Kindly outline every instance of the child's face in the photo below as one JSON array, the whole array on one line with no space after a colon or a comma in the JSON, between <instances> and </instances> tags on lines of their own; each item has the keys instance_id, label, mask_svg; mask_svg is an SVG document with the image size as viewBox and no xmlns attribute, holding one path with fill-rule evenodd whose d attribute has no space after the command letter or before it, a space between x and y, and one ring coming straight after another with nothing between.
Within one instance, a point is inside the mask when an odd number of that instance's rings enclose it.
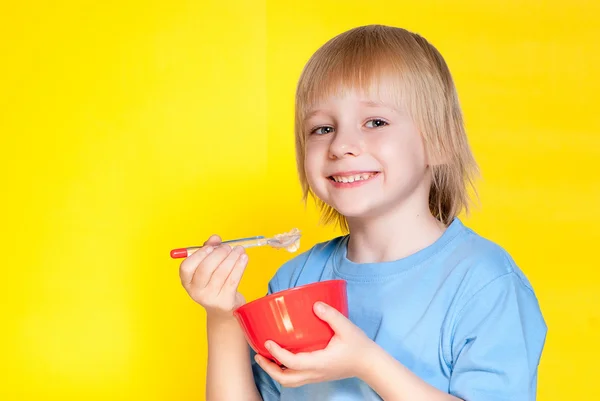
<instances>
[{"instance_id":1,"label":"child's face","mask_svg":"<svg viewBox=\"0 0 600 401\"><path fill-rule=\"evenodd\" d=\"M427 163L421 135L406 110L398 109L391 100L385 101L354 92L325 99L308 115L305 125L308 133L306 144L305 169L308 183L315 195L347 218L358 218L380 216L407 204L422 210L422 201L427 208L429 184L427 177Z\"/></svg>"}]
</instances>

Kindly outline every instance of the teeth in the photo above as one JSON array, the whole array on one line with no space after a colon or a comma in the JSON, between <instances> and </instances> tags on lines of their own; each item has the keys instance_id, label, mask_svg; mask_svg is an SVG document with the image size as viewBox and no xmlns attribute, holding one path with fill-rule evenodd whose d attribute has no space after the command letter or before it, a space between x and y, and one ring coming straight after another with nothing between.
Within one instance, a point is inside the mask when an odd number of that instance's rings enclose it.
<instances>
[{"instance_id":1,"label":"teeth","mask_svg":"<svg viewBox=\"0 0 600 401\"><path fill-rule=\"evenodd\" d=\"M366 180L370 178L370 177L374 175L373 173L363 173L365 174L361 174L350 176L332 176L332 177L336 182L347 183L351 183L357 181Z\"/></svg>"}]
</instances>

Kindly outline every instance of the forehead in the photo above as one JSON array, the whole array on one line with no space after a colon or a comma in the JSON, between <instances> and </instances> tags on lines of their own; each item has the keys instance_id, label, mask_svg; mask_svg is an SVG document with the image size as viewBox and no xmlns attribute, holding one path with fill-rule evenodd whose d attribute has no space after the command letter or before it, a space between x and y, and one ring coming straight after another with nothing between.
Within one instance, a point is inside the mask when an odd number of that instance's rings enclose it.
<instances>
[{"instance_id":1,"label":"forehead","mask_svg":"<svg viewBox=\"0 0 600 401\"><path fill-rule=\"evenodd\" d=\"M395 51L389 46L383 46L378 42L369 46L338 46L334 49L320 52L308 63L298 84L296 95L296 113L300 120L306 120L308 115L332 100L351 96L355 96L369 102L387 105L402 109L407 102L409 84L412 80L410 70L407 66L401 52Z\"/></svg>"},{"instance_id":2,"label":"forehead","mask_svg":"<svg viewBox=\"0 0 600 401\"><path fill-rule=\"evenodd\" d=\"M365 87L357 87L350 85L341 84L337 87L332 87L324 88L313 97L310 102L307 102L303 113L304 119L308 119L328 109L337 105L349 105L365 108L386 108L398 111L404 108L404 101L399 91L395 91L396 85L386 81L382 81Z\"/></svg>"}]
</instances>

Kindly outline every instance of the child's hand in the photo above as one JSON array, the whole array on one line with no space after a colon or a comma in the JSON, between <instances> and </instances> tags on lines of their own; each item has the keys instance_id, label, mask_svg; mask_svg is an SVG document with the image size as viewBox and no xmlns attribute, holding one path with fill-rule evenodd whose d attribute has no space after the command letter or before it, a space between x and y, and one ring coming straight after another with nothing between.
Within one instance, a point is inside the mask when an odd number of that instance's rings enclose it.
<instances>
[{"instance_id":1,"label":"child's hand","mask_svg":"<svg viewBox=\"0 0 600 401\"><path fill-rule=\"evenodd\" d=\"M334 331L334 335L325 349L313 352L294 354L280 347L272 341L267 341L266 346L269 351L285 368L281 368L273 362L259 355L255 357L258 364L274 379L285 387L297 387L305 384L361 376L359 370L364 363L365 350L375 344L356 326L337 310L328 305L321 303L315 303L314 310L318 317L328 323Z\"/></svg>"},{"instance_id":2,"label":"child's hand","mask_svg":"<svg viewBox=\"0 0 600 401\"><path fill-rule=\"evenodd\" d=\"M232 250L230 246L221 244L221 238L215 235L205 242L203 247L185 259L180 266L180 276L182 284L192 299L204 307L209 315L221 317L232 317L232 311L246 302L243 297L237 290L238 286L246 266L248 258L243 247L237 247Z\"/></svg>"}]
</instances>

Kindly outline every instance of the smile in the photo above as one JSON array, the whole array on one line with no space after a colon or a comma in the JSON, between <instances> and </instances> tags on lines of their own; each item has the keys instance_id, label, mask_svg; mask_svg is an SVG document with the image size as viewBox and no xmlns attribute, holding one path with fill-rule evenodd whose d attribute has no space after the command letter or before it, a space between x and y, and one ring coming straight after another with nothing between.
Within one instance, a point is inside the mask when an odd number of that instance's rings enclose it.
<instances>
[{"instance_id":1,"label":"smile","mask_svg":"<svg viewBox=\"0 0 600 401\"><path fill-rule=\"evenodd\" d=\"M370 180L379 174L379 172L364 172L364 173L336 175L329 176L328 179L337 187L353 187L364 183Z\"/></svg>"}]
</instances>

